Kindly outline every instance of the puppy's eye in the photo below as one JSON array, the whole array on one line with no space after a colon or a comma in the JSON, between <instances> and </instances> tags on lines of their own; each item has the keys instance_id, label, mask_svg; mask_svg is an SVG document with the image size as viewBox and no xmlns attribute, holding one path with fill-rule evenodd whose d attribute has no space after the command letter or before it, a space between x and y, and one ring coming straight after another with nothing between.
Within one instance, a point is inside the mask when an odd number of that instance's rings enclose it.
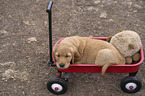
<instances>
[{"instance_id":1,"label":"puppy's eye","mask_svg":"<svg viewBox=\"0 0 145 96\"><path fill-rule=\"evenodd\" d=\"M60 55L57 55L57 57L60 57Z\"/></svg>"},{"instance_id":2,"label":"puppy's eye","mask_svg":"<svg viewBox=\"0 0 145 96\"><path fill-rule=\"evenodd\" d=\"M69 57L67 54L65 57Z\"/></svg>"}]
</instances>

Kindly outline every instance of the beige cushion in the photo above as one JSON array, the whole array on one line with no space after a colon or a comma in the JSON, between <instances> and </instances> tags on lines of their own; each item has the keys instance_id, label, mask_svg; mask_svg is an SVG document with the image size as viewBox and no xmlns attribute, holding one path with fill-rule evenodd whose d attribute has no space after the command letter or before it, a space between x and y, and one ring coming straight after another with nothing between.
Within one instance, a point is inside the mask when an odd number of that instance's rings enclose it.
<instances>
[{"instance_id":1,"label":"beige cushion","mask_svg":"<svg viewBox=\"0 0 145 96\"><path fill-rule=\"evenodd\" d=\"M124 57L130 57L140 50L141 46L141 41L140 37L136 32L128 30L125 30L123 31L119 33L118 33L112 37L110 43L114 45L120 52Z\"/></svg>"}]
</instances>

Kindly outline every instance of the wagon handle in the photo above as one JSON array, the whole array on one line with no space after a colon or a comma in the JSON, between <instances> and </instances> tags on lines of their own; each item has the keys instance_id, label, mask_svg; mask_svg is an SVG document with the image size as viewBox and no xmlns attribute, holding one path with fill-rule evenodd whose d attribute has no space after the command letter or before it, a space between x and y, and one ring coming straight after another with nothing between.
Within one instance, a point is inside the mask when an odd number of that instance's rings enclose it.
<instances>
[{"instance_id":1,"label":"wagon handle","mask_svg":"<svg viewBox=\"0 0 145 96\"><path fill-rule=\"evenodd\" d=\"M53 4L53 1L50 1L46 10L47 13L51 13L51 9Z\"/></svg>"},{"instance_id":2,"label":"wagon handle","mask_svg":"<svg viewBox=\"0 0 145 96\"><path fill-rule=\"evenodd\" d=\"M48 19L49 27L48 25L49 29L48 28L49 32L49 49L50 61L47 63L50 64L52 66L56 66L56 65L53 60L52 55L52 13L51 15L52 12L51 11L53 3L53 1L50 1L46 10L46 11L48 14Z\"/></svg>"}]
</instances>

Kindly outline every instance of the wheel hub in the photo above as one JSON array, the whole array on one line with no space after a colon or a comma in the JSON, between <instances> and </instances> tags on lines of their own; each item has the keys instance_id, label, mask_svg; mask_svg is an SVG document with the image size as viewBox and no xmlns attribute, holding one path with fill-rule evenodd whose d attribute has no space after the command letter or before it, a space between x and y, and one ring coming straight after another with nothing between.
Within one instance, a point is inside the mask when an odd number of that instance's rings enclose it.
<instances>
[{"instance_id":1,"label":"wheel hub","mask_svg":"<svg viewBox=\"0 0 145 96\"><path fill-rule=\"evenodd\" d=\"M133 86L130 86L129 89L132 90L133 90Z\"/></svg>"},{"instance_id":2,"label":"wheel hub","mask_svg":"<svg viewBox=\"0 0 145 96\"><path fill-rule=\"evenodd\" d=\"M55 91L58 91L60 89L57 87L55 87Z\"/></svg>"},{"instance_id":3,"label":"wheel hub","mask_svg":"<svg viewBox=\"0 0 145 96\"><path fill-rule=\"evenodd\" d=\"M54 83L56 84L52 84L51 87L54 91L59 92L63 90L63 88L60 84Z\"/></svg>"},{"instance_id":4,"label":"wheel hub","mask_svg":"<svg viewBox=\"0 0 145 96\"><path fill-rule=\"evenodd\" d=\"M138 86L134 83L132 81L131 83L127 83L125 87L129 90L133 90Z\"/></svg>"}]
</instances>

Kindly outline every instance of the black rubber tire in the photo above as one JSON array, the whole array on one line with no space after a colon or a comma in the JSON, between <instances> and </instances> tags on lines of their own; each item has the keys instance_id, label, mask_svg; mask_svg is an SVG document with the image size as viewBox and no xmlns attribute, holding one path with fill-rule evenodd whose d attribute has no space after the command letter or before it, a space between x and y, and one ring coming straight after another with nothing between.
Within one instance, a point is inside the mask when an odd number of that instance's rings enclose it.
<instances>
[{"instance_id":1,"label":"black rubber tire","mask_svg":"<svg viewBox=\"0 0 145 96\"><path fill-rule=\"evenodd\" d=\"M142 85L141 81L136 77L134 76L127 76L129 77L125 77L125 78L121 80L120 86L122 90L123 91L130 94L132 93L136 93L137 92L141 89ZM134 83L138 86L134 89L130 90L126 88L126 85L129 83Z\"/></svg>"},{"instance_id":2,"label":"black rubber tire","mask_svg":"<svg viewBox=\"0 0 145 96\"><path fill-rule=\"evenodd\" d=\"M49 91L50 92L56 95L61 95L65 93L66 93L68 87L65 80L62 79L57 77L55 77L51 79L47 82L47 88ZM57 92L54 90L53 90L51 86L53 85L51 84L58 84L62 86L63 87L62 91Z\"/></svg>"}]
</instances>

